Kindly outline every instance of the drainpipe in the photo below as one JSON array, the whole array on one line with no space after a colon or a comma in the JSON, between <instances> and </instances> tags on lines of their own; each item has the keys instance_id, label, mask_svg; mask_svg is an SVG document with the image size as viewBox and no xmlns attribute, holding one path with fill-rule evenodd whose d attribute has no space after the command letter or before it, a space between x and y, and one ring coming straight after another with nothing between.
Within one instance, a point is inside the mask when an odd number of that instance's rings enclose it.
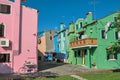
<instances>
[{"instance_id":1,"label":"drainpipe","mask_svg":"<svg viewBox=\"0 0 120 80\"><path fill-rule=\"evenodd\" d=\"M22 0L15 0L14 4L14 8L13 12L14 20L13 22L14 28L13 27L14 31L15 34L13 34L14 36L13 35L14 41L13 51L14 49L15 51L15 52L19 53L19 40L20 42L19 38L20 30L19 31L20 27L20 16L21 18L20 13L20 1Z\"/></svg>"}]
</instances>

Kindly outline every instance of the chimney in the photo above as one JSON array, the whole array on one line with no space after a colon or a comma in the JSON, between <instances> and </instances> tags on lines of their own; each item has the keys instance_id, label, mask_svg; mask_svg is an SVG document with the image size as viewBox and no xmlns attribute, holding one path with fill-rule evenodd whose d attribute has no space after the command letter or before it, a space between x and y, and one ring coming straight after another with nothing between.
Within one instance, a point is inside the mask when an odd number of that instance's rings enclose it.
<instances>
[{"instance_id":1,"label":"chimney","mask_svg":"<svg viewBox=\"0 0 120 80\"><path fill-rule=\"evenodd\" d=\"M92 12L88 12L86 15L86 17L87 23L91 23L93 19L92 16Z\"/></svg>"},{"instance_id":2,"label":"chimney","mask_svg":"<svg viewBox=\"0 0 120 80\"><path fill-rule=\"evenodd\" d=\"M60 23L60 30L64 30L65 28L65 24L64 23Z\"/></svg>"},{"instance_id":3,"label":"chimney","mask_svg":"<svg viewBox=\"0 0 120 80\"><path fill-rule=\"evenodd\" d=\"M74 22L71 22L69 25L69 32L74 32L75 28L74 26Z\"/></svg>"}]
</instances>

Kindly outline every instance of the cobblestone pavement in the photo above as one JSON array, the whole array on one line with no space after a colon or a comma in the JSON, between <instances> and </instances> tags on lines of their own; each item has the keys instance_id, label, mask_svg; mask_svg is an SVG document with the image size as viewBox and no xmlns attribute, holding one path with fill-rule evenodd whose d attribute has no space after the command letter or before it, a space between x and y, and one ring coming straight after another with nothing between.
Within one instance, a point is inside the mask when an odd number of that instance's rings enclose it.
<instances>
[{"instance_id":1,"label":"cobblestone pavement","mask_svg":"<svg viewBox=\"0 0 120 80\"><path fill-rule=\"evenodd\" d=\"M12 80L17 78L32 77L39 77L44 76L49 77L52 76L50 77L55 76L66 75L70 75L80 73L87 72L91 72L100 71L96 69L89 69L84 66L78 65L67 64L63 63L49 62L39 62L39 69L38 67L39 71L35 73L23 74L0 74L0 80ZM21 80L19 79L18 79L16 80Z\"/></svg>"}]
</instances>

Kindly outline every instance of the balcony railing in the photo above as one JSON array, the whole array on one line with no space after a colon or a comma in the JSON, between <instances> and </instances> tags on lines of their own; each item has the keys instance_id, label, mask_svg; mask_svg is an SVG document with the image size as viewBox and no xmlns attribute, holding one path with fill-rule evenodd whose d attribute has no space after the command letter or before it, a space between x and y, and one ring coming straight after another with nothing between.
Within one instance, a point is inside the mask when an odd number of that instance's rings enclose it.
<instances>
[{"instance_id":1,"label":"balcony railing","mask_svg":"<svg viewBox=\"0 0 120 80\"><path fill-rule=\"evenodd\" d=\"M96 46L97 44L97 39L95 38L84 38L86 39L81 39L76 41L70 42L70 48L79 47L92 46Z\"/></svg>"}]
</instances>

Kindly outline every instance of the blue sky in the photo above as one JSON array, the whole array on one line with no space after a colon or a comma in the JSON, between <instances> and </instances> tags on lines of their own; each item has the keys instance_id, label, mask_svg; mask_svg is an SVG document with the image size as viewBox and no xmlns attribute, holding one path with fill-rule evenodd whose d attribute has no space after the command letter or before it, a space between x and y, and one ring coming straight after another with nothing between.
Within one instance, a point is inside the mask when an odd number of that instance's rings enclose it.
<instances>
[{"instance_id":1,"label":"blue sky","mask_svg":"<svg viewBox=\"0 0 120 80\"><path fill-rule=\"evenodd\" d=\"M38 23L38 29L39 33L41 31L55 29L59 29L60 23L63 22L65 23L66 27L68 27L69 23L76 20L77 18L82 17L80 18L85 18L87 12L92 11L93 13L93 17L97 18L98 19L110 14L111 13L115 11L120 10L120 0L26 0L26 3L23 3L28 6L39 10ZM96 3L94 6L93 1L97 2ZM95 9L95 13L94 15L94 11Z\"/></svg>"}]
</instances>

